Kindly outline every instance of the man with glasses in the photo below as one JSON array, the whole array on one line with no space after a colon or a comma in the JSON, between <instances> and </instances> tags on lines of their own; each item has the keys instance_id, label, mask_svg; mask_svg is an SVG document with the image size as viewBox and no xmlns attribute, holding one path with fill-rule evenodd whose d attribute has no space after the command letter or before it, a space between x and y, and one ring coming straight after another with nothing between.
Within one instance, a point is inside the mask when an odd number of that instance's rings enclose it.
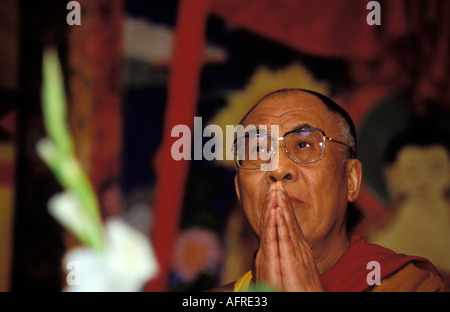
<instances>
[{"instance_id":1,"label":"man with glasses","mask_svg":"<svg viewBox=\"0 0 450 312\"><path fill-rule=\"evenodd\" d=\"M369 290L432 291L444 290L446 286L431 263L425 259L400 255L379 246L368 244L360 235L349 238L346 229L347 203L357 200L362 177L362 165L356 157L356 132L352 121L346 112L329 98L313 91L298 89L286 89L272 92L259 101L240 122L246 129L253 124L255 130L237 134L233 147L237 170L235 181L236 191L244 213L252 229L259 239L259 248L255 254L252 269L236 282L221 288L223 290L246 291L251 284L263 284L277 291L365 291Z\"/></svg>"}]
</instances>

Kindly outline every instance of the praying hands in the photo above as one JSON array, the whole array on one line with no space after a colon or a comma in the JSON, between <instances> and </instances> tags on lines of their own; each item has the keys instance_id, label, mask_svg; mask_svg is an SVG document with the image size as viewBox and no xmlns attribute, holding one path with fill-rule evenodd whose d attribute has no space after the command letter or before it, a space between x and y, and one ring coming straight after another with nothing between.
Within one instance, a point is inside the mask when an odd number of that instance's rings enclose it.
<instances>
[{"instance_id":1,"label":"praying hands","mask_svg":"<svg viewBox=\"0 0 450 312\"><path fill-rule=\"evenodd\" d=\"M269 191L265 198L260 227L260 246L255 258L256 279L258 283L265 283L279 291L322 291L319 272L315 263L311 249L306 241L301 228L295 216L292 206L282 182L278 182L271 184Z\"/></svg>"}]
</instances>

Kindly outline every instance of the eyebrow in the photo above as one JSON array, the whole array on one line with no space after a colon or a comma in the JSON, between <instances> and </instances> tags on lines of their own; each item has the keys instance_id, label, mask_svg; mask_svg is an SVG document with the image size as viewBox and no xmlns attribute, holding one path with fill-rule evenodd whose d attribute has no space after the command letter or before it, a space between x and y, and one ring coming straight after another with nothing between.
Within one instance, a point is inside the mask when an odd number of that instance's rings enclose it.
<instances>
[{"instance_id":1,"label":"eyebrow","mask_svg":"<svg viewBox=\"0 0 450 312\"><path fill-rule=\"evenodd\" d=\"M287 133L292 132L297 130L301 130L305 128L315 128L308 123L304 123L302 124L290 127L288 129L284 135L283 135L284 137Z\"/></svg>"},{"instance_id":2,"label":"eyebrow","mask_svg":"<svg viewBox=\"0 0 450 312\"><path fill-rule=\"evenodd\" d=\"M283 135L284 136L289 133L294 131L301 130L307 128L314 128L313 126L308 123L304 123L302 124L293 126L288 128L288 132L287 130ZM246 137L256 134L263 134L270 135L270 132L260 131L260 128L258 127L257 126L256 131L253 129L244 135Z\"/></svg>"}]
</instances>

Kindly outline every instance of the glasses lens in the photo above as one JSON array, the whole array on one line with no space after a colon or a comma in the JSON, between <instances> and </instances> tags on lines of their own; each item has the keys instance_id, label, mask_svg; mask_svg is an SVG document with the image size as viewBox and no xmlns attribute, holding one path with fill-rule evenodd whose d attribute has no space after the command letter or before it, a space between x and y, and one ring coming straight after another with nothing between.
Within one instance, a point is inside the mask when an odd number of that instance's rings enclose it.
<instances>
[{"instance_id":1,"label":"glasses lens","mask_svg":"<svg viewBox=\"0 0 450 312\"><path fill-rule=\"evenodd\" d=\"M272 143L270 137L266 135L256 134L251 134L237 139L235 144L235 148L234 152L236 161L239 167L246 169L258 169L270 162L270 156L272 152Z\"/></svg>"},{"instance_id":2,"label":"glasses lens","mask_svg":"<svg viewBox=\"0 0 450 312\"><path fill-rule=\"evenodd\" d=\"M290 155L292 159L298 163L307 163L317 161L323 157L324 149L324 141L322 132L318 130L304 129L297 132L293 132L288 134L285 138L286 145Z\"/></svg>"}]
</instances>

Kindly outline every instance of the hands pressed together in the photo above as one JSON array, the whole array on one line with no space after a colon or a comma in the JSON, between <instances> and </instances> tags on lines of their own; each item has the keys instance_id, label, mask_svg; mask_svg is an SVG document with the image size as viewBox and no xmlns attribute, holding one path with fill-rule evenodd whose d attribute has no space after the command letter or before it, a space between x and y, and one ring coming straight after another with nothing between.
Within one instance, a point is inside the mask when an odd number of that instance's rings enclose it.
<instances>
[{"instance_id":1,"label":"hands pressed together","mask_svg":"<svg viewBox=\"0 0 450 312\"><path fill-rule=\"evenodd\" d=\"M269 191L265 199L261 215L260 232L260 245L255 260L255 275L257 283L264 283L274 288L278 291L323 291L320 279L320 275L314 260L312 252L310 247L306 241L301 228L295 215L292 204L284 187L283 182L279 181L270 185Z\"/></svg>"}]
</instances>

